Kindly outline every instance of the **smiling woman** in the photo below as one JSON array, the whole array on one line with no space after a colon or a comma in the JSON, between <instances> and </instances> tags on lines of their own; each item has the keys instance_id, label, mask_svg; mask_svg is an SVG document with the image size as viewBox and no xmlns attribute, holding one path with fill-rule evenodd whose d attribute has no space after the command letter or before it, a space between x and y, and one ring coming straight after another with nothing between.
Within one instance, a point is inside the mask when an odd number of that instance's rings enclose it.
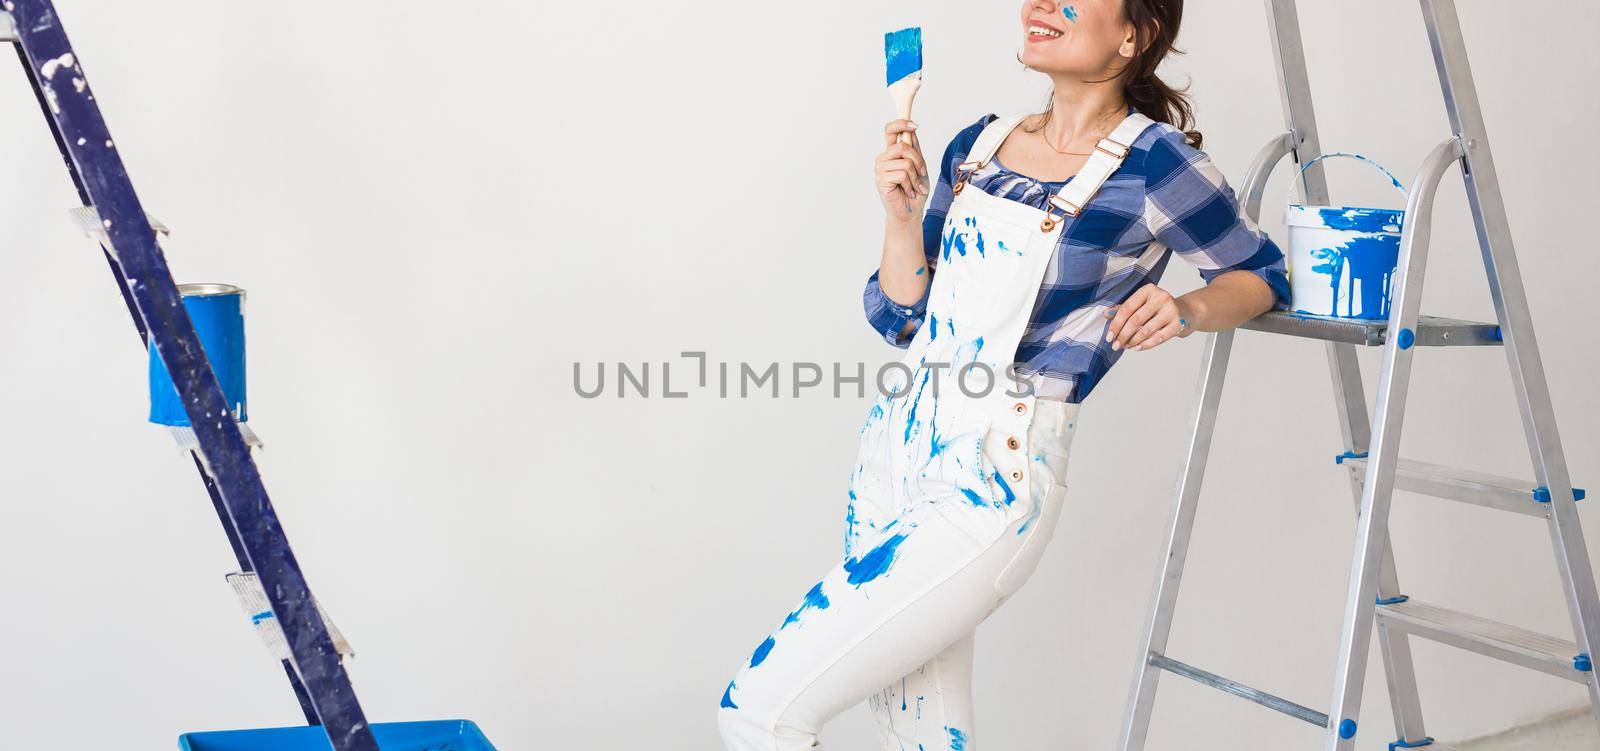
<instances>
[{"instance_id":1,"label":"smiling woman","mask_svg":"<svg viewBox=\"0 0 1600 751\"><path fill-rule=\"evenodd\" d=\"M934 187L913 122L889 122L875 174L886 217L881 264L864 289L867 320L890 344L907 349L902 377L873 405L863 426L849 496L843 557L759 645L720 697L723 738L733 751L815 749L823 722L869 697L886 749L963 751L974 739L971 681L974 629L1029 578L1052 535L1064 500L1067 459L1080 404L1125 352L1149 350L1196 330L1226 330L1288 301L1283 255L1241 212L1225 180L1198 147L1187 100L1154 74L1181 26L1181 0L1031 0L1021 5L1022 62L1054 82L1051 107L1041 114L980 118L945 149ZM1207 287L1177 298L1157 285L1173 252L1198 267ZM990 372L992 389L978 393L939 384L938 370Z\"/></svg>"}]
</instances>

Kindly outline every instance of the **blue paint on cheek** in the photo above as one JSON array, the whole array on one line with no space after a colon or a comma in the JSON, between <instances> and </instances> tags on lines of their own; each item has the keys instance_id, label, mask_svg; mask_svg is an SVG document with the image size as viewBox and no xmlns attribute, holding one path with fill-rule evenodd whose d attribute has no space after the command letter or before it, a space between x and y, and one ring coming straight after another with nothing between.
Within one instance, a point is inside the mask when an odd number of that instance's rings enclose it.
<instances>
[{"instance_id":1,"label":"blue paint on cheek","mask_svg":"<svg viewBox=\"0 0 1600 751\"><path fill-rule=\"evenodd\" d=\"M731 698L731 691L736 687L734 682L730 682L725 690L721 700L720 707L728 709L738 709L738 707Z\"/></svg>"},{"instance_id":2,"label":"blue paint on cheek","mask_svg":"<svg viewBox=\"0 0 1600 751\"><path fill-rule=\"evenodd\" d=\"M968 736L962 731L956 728L945 727L950 737L950 751L965 751L968 740Z\"/></svg>"},{"instance_id":3,"label":"blue paint on cheek","mask_svg":"<svg viewBox=\"0 0 1600 751\"><path fill-rule=\"evenodd\" d=\"M876 547L860 558L847 558L842 566L848 574L847 582L858 587L879 578L887 572L893 563L898 548L906 539L906 534L896 534L886 539Z\"/></svg>"},{"instance_id":4,"label":"blue paint on cheek","mask_svg":"<svg viewBox=\"0 0 1600 751\"><path fill-rule=\"evenodd\" d=\"M1067 20L1076 23L1079 17L1079 13L1074 6L1068 5L1061 10Z\"/></svg>"},{"instance_id":5,"label":"blue paint on cheek","mask_svg":"<svg viewBox=\"0 0 1600 751\"><path fill-rule=\"evenodd\" d=\"M750 668L758 667L764 661L775 645L775 638L769 637L753 652L750 662Z\"/></svg>"}]
</instances>

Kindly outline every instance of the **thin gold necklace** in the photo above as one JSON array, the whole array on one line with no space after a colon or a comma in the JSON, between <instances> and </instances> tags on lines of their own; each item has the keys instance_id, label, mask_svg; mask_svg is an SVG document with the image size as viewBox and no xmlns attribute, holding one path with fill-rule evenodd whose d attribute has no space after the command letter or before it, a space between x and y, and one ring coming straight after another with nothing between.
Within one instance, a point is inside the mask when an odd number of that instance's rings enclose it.
<instances>
[{"instance_id":1,"label":"thin gold necklace","mask_svg":"<svg viewBox=\"0 0 1600 751\"><path fill-rule=\"evenodd\" d=\"M1041 138L1046 144L1050 148L1059 155L1086 156L1090 156L1094 152L1081 152L1063 151L1055 147L1048 137L1048 135L1042 127L1040 131ZM1109 130L1106 134L1095 139L1097 142L1109 135Z\"/></svg>"}]
</instances>

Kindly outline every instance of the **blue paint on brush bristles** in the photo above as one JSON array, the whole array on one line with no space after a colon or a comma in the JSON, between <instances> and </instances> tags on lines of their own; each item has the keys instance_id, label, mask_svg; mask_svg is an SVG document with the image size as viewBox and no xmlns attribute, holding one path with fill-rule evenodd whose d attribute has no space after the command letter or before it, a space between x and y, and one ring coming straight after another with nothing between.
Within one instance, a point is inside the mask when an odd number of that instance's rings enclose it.
<instances>
[{"instance_id":1,"label":"blue paint on brush bristles","mask_svg":"<svg viewBox=\"0 0 1600 751\"><path fill-rule=\"evenodd\" d=\"M891 86L898 82L922 71L923 65L923 48L922 31L920 27L913 27L887 34L885 45L887 69L887 84Z\"/></svg>"}]
</instances>

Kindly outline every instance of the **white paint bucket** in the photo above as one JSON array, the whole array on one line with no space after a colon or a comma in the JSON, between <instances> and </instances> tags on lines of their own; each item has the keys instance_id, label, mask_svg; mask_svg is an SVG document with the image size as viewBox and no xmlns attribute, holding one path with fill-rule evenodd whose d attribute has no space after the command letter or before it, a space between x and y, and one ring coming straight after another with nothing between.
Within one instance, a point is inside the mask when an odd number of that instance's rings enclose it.
<instances>
[{"instance_id":1,"label":"white paint bucket","mask_svg":"<svg viewBox=\"0 0 1600 751\"><path fill-rule=\"evenodd\" d=\"M1405 214L1405 210L1289 204L1286 215L1289 237L1288 261L1293 311L1304 314L1361 319L1388 319L1393 280L1397 265ZM1405 197L1405 188L1390 172L1368 158L1356 154L1336 153L1313 159L1299 173L1328 158L1341 157L1357 159L1379 169Z\"/></svg>"}]
</instances>

